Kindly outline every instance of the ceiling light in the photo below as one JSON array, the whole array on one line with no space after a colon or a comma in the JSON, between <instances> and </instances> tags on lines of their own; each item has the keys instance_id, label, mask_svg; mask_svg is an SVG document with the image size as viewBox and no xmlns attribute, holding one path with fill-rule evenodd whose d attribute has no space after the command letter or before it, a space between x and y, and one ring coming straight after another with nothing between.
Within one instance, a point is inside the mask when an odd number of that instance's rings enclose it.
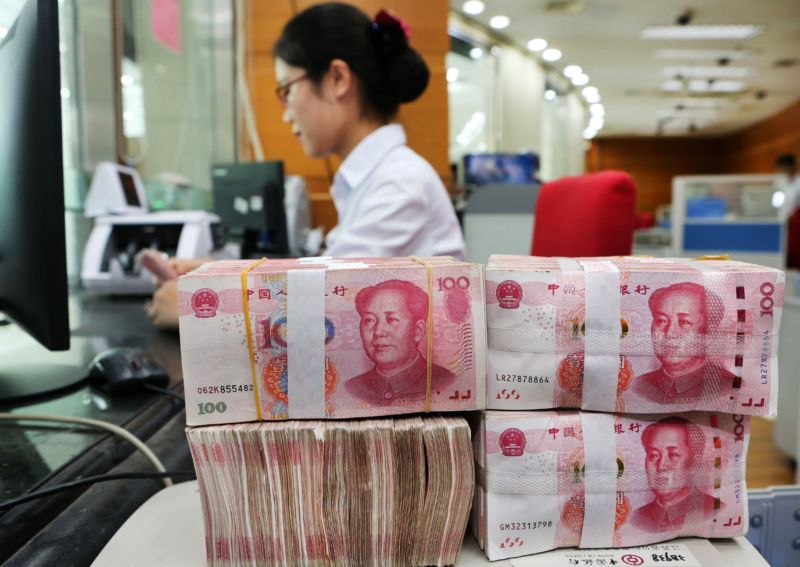
<instances>
[{"instance_id":1,"label":"ceiling light","mask_svg":"<svg viewBox=\"0 0 800 567\"><path fill-rule=\"evenodd\" d=\"M476 15L480 14L484 11L485 7L484 3L479 0L468 0L463 4L462 9L466 14L472 15Z\"/></svg>"},{"instance_id":2,"label":"ceiling light","mask_svg":"<svg viewBox=\"0 0 800 567\"><path fill-rule=\"evenodd\" d=\"M600 102L601 98L599 94L595 94L597 95L590 95L588 96L584 95L584 98L588 104L595 104Z\"/></svg>"},{"instance_id":3,"label":"ceiling light","mask_svg":"<svg viewBox=\"0 0 800 567\"><path fill-rule=\"evenodd\" d=\"M589 140L595 137L597 133L597 131L589 127L587 127L583 132L583 138Z\"/></svg>"},{"instance_id":4,"label":"ceiling light","mask_svg":"<svg viewBox=\"0 0 800 567\"><path fill-rule=\"evenodd\" d=\"M556 92L551 89L549 89L545 91L544 96L545 100L550 101L555 100L557 96Z\"/></svg>"},{"instance_id":5,"label":"ceiling light","mask_svg":"<svg viewBox=\"0 0 800 567\"><path fill-rule=\"evenodd\" d=\"M548 48L542 52L542 57L545 61L552 62L558 61L563 56L560 50L553 48Z\"/></svg>"},{"instance_id":6,"label":"ceiling light","mask_svg":"<svg viewBox=\"0 0 800 567\"><path fill-rule=\"evenodd\" d=\"M669 77L702 78L744 78L749 75L750 69L746 67L712 66L667 66L662 69L662 74Z\"/></svg>"},{"instance_id":7,"label":"ceiling light","mask_svg":"<svg viewBox=\"0 0 800 567\"><path fill-rule=\"evenodd\" d=\"M686 108L722 108L730 105L731 101L729 99L703 96L705 97L696 97L675 99L675 103L676 107L680 106Z\"/></svg>"},{"instance_id":8,"label":"ceiling light","mask_svg":"<svg viewBox=\"0 0 800 567\"><path fill-rule=\"evenodd\" d=\"M589 128L591 128L598 131L603 128L604 124L604 117L597 115L593 115L589 121Z\"/></svg>"},{"instance_id":9,"label":"ceiling light","mask_svg":"<svg viewBox=\"0 0 800 567\"><path fill-rule=\"evenodd\" d=\"M717 116L717 111L713 109L696 109L665 109L658 112L658 118L669 118L678 117L685 118L704 119L708 120L713 119Z\"/></svg>"},{"instance_id":10,"label":"ceiling light","mask_svg":"<svg viewBox=\"0 0 800 567\"><path fill-rule=\"evenodd\" d=\"M502 15L498 15L491 18L489 23L492 28L497 29L502 29L506 28L510 23L510 19L506 16Z\"/></svg>"},{"instance_id":11,"label":"ceiling light","mask_svg":"<svg viewBox=\"0 0 800 567\"><path fill-rule=\"evenodd\" d=\"M122 85L125 86L132 86L134 83L134 78L129 75L122 75L120 80Z\"/></svg>"},{"instance_id":12,"label":"ceiling light","mask_svg":"<svg viewBox=\"0 0 800 567\"><path fill-rule=\"evenodd\" d=\"M726 50L716 49L685 49L676 48L672 49L658 49L655 53L657 58L663 59L686 60L701 60L716 61L721 59L738 60L746 59L750 56L750 52L740 49L730 49Z\"/></svg>"},{"instance_id":13,"label":"ceiling light","mask_svg":"<svg viewBox=\"0 0 800 567\"><path fill-rule=\"evenodd\" d=\"M594 98L599 97L599 92L597 88L593 86L587 86L582 89L582 93L585 98Z\"/></svg>"},{"instance_id":14,"label":"ceiling light","mask_svg":"<svg viewBox=\"0 0 800 567\"><path fill-rule=\"evenodd\" d=\"M540 52L547 48L548 42L544 39L540 38L536 38L528 41L527 46L528 49L535 52Z\"/></svg>"},{"instance_id":15,"label":"ceiling light","mask_svg":"<svg viewBox=\"0 0 800 567\"><path fill-rule=\"evenodd\" d=\"M483 55L483 49L479 47L473 47L469 52L470 57L473 59L478 59L482 57Z\"/></svg>"},{"instance_id":16,"label":"ceiling light","mask_svg":"<svg viewBox=\"0 0 800 567\"><path fill-rule=\"evenodd\" d=\"M601 117L605 115L605 110L603 105L598 103L594 103L589 106L590 113L594 116L601 116Z\"/></svg>"},{"instance_id":17,"label":"ceiling light","mask_svg":"<svg viewBox=\"0 0 800 567\"><path fill-rule=\"evenodd\" d=\"M582 67L575 65L570 65L565 67L563 73L567 78L571 78L575 76L579 75L583 73Z\"/></svg>"},{"instance_id":18,"label":"ceiling light","mask_svg":"<svg viewBox=\"0 0 800 567\"><path fill-rule=\"evenodd\" d=\"M588 75L582 73L578 75L571 78L572 84L576 86L582 86L588 84L590 79L589 79Z\"/></svg>"},{"instance_id":19,"label":"ceiling light","mask_svg":"<svg viewBox=\"0 0 800 567\"><path fill-rule=\"evenodd\" d=\"M708 80L693 79L685 83L682 81L673 79L673 80L664 81L661 86L661 90L667 92L679 92L687 89L691 92L702 93L712 92L721 93L734 93L744 91L747 85L742 81L732 80Z\"/></svg>"},{"instance_id":20,"label":"ceiling light","mask_svg":"<svg viewBox=\"0 0 800 567\"><path fill-rule=\"evenodd\" d=\"M459 75L459 71L458 69L454 67L449 67L446 72L446 76L447 82L451 83L456 81L457 80Z\"/></svg>"},{"instance_id":21,"label":"ceiling light","mask_svg":"<svg viewBox=\"0 0 800 567\"><path fill-rule=\"evenodd\" d=\"M752 25L693 25L677 26L671 25L669 26L647 26L640 34L641 39L656 40L741 40L751 38L760 34L763 30L762 26Z\"/></svg>"}]
</instances>

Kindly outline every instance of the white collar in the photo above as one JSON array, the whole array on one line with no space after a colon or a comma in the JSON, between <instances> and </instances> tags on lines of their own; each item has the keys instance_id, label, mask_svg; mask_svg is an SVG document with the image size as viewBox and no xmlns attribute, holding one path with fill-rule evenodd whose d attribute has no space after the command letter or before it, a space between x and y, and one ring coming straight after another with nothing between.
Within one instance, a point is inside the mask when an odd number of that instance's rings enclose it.
<instances>
[{"instance_id":1,"label":"white collar","mask_svg":"<svg viewBox=\"0 0 800 567\"><path fill-rule=\"evenodd\" d=\"M354 148L340 166L335 177L335 185L346 186L349 190L357 187L362 183L388 153L395 148L406 144L406 136L401 124L389 124L380 127L369 134Z\"/></svg>"}]
</instances>

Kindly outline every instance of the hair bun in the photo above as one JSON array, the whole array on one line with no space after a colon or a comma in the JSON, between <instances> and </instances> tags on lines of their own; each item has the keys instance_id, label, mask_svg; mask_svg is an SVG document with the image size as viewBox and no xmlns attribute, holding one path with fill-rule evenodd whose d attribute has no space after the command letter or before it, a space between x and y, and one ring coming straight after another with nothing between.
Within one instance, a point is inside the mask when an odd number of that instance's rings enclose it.
<instances>
[{"instance_id":1,"label":"hair bun","mask_svg":"<svg viewBox=\"0 0 800 567\"><path fill-rule=\"evenodd\" d=\"M409 41L411 37L411 33L409 25L403 20L397 16L385 10L380 10L370 25L372 39L380 55L384 58L401 55L409 49Z\"/></svg>"}]
</instances>

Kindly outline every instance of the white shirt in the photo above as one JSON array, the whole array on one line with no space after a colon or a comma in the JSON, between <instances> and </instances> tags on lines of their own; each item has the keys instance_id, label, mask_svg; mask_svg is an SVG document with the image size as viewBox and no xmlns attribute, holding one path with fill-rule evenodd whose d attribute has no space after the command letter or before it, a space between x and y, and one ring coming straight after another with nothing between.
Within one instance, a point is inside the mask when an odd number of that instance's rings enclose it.
<instances>
[{"instance_id":1,"label":"white shirt","mask_svg":"<svg viewBox=\"0 0 800 567\"><path fill-rule=\"evenodd\" d=\"M442 181L430 164L407 146L405 132L400 124L390 124L377 129L360 142L346 158L335 175L331 192L338 215L338 225L328 234L326 255L337 257L367 257L452 255L460 259L465 259L465 244L454 210Z\"/></svg>"}]
</instances>

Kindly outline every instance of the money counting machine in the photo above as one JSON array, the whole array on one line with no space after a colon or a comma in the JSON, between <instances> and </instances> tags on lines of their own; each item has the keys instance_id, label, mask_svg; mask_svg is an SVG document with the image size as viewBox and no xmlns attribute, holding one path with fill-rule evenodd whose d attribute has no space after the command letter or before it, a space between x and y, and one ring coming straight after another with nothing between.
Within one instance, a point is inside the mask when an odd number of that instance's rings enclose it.
<instances>
[{"instance_id":1,"label":"money counting machine","mask_svg":"<svg viewBox=\"0 0 800 567\"><path fill-rule=\"evenodd\" d=\"M107 294L151 294L155 288L152 274L140 265L139 254L144 249L156 250L169 257L188 258L212 256L224 246L219 216L203 211L172 211L150 212L142 182L136 170L104 161L97 167L84 207L86 216L94 218L95 224L85 247L81 273L82 286L93 292Z\"/></svg>"}]
</instances>

